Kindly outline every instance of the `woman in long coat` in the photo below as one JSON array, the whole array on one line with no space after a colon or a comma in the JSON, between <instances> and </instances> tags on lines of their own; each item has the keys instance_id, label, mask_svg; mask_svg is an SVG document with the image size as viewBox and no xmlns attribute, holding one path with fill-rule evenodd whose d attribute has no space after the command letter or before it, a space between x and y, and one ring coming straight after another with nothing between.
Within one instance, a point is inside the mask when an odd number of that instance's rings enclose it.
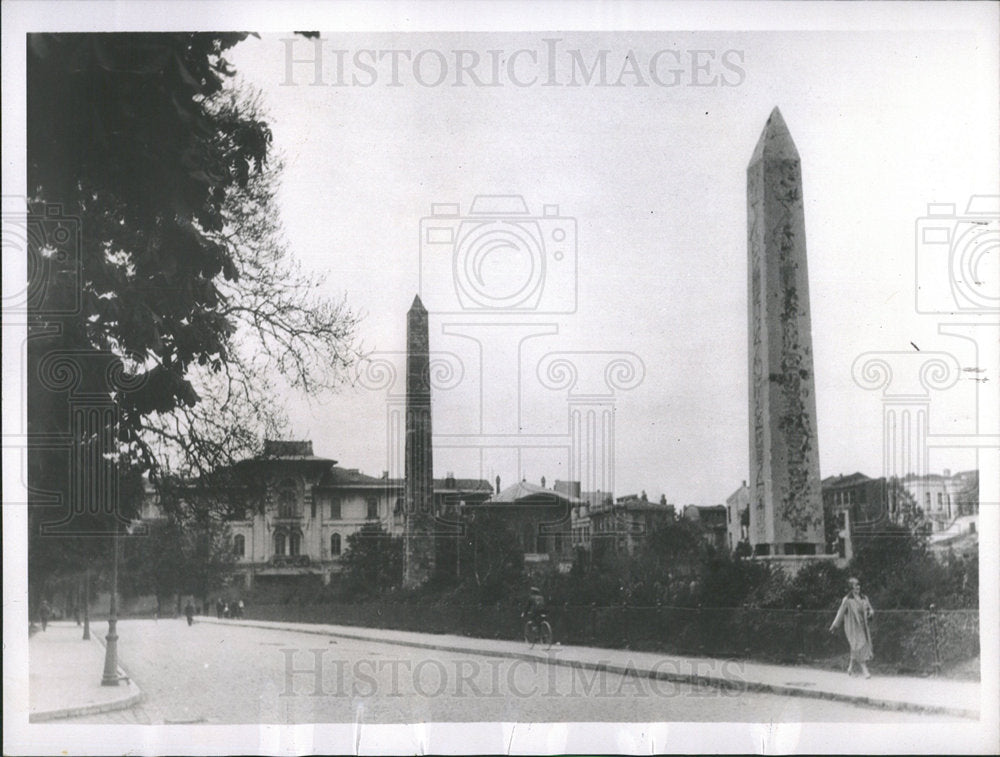
<instances>
[{"instance_id":1,"label":"woman in long coat","mask_svg":"<svg viewBox=\"0 0 1000 757\"><path fill-rule=\"evenodd\" d=\"M855 663L859 663L862 672L865 678L871 678L866 664L873 656L869 619L873 616L874 611L867 597L861 593L860 582L855 578L849 578L850 591L844 598L830 629L831 634L839 625L843 624L846 637L850 646L850 660L847 673L853 676Z\"/></svg>"}]
</instances>

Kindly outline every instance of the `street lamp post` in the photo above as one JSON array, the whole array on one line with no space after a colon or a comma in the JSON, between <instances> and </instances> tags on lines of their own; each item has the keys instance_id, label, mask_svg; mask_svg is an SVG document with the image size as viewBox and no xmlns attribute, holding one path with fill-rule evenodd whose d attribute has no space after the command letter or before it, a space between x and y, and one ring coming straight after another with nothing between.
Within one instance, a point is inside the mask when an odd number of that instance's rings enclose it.
<instances>
[{"instance_id":1,"label":"street lamp post","mask_svg":"<svg viewBox=\"0 0 1000 757\"><path fill-rule=\"evenodd\" d=\"M112 581L109 608L108 631L106 638L106 651L104 669L101 686L119 686L117 658L117 611L119 527L116 522L113 541Z\"/></svg>"},{"instance_id":2,"label":"street lamp post","mask_svg":"<svg viewBox=\"0 0 1000 757\"><path fill-rule=\"evenodd\" d=\"M83 621L83 640L90 640L89 603L89 593L90 577L89 564L85 571L84 578Z\"/></svg>"}]
</instances>

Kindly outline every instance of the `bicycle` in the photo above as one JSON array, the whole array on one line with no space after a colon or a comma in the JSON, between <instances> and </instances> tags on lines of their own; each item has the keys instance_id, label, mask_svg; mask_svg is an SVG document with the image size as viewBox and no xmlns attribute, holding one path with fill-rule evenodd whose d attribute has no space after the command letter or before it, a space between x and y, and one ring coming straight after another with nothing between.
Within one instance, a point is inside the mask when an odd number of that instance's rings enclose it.
<instances>
[{"instance_id":1,"label":"bicycle","mask_svg":"<svg viewBox=\"0 0 1000 757\"><path fill-rule=\"evenodd\" d=\"M524 637L530 648L533 648L536 643L542 644L546 650L550 649L553 643L553 633L551 625L547 619L547 614L543 612L537 615L537 620L532 617L528 617L524 625Z\"/></svg>"}]
</instances>

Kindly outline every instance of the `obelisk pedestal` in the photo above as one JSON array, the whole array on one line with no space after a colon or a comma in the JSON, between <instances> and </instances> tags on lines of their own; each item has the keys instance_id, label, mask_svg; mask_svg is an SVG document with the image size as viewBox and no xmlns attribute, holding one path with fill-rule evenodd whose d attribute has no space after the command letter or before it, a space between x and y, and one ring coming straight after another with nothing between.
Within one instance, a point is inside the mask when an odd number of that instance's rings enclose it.
<instances>
[{"instance_id":1,"label":"obelisk pedestal","mask_svg":"<svg viewBox=\"0 0 1000 757\"><path fill-rule=\"evenodd\" d=\"M756 555L810 555L824 552L824 527L820 482L813 359L800 157L778 108L773 109L748 166L748 249L750 464L750 540Z\"/></svg>"},{"instance_id":2,"label":"obelisk pedestal","mask_svg":"<svg viewBox=\"0 0 1000 757\"><path fill-rule=\"evenodd\" d=\"M430 577L434 564L433 522L433 471L428 313L417 295L407 315L406 402L405 437L404 532L404 587L418 587Z\"/></svg>"}]
</instances>

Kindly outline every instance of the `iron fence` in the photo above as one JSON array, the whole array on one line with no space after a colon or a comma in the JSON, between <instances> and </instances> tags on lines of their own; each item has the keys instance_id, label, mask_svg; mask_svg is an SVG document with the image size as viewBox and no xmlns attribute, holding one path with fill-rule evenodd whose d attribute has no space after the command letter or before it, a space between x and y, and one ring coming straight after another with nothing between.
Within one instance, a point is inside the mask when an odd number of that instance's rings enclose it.
<instances>
[{"instance_id":1,"label":"iron fence","mask_svg":"<svg viewBox=\"0 0 1000 757\"><path fill-rule=\"evenodd\" d=\"M556 640L563 644L632 649L696 656L738 658L829 667L846 666L847 646L842 630L828 631L835 612L823 610L612 605L591 605L557 605L548 609ZM522 638L521 607L503 603L483 605L459 605L375 600L362 603L256 604L246 606L245 617L249 619L332 624L513 640ZM939 674L979 655L979 610L939 610L933 607L927 610L887 610L876 612L871 624L876 670L915 674Z\"/></svg>"}]
</instances>

